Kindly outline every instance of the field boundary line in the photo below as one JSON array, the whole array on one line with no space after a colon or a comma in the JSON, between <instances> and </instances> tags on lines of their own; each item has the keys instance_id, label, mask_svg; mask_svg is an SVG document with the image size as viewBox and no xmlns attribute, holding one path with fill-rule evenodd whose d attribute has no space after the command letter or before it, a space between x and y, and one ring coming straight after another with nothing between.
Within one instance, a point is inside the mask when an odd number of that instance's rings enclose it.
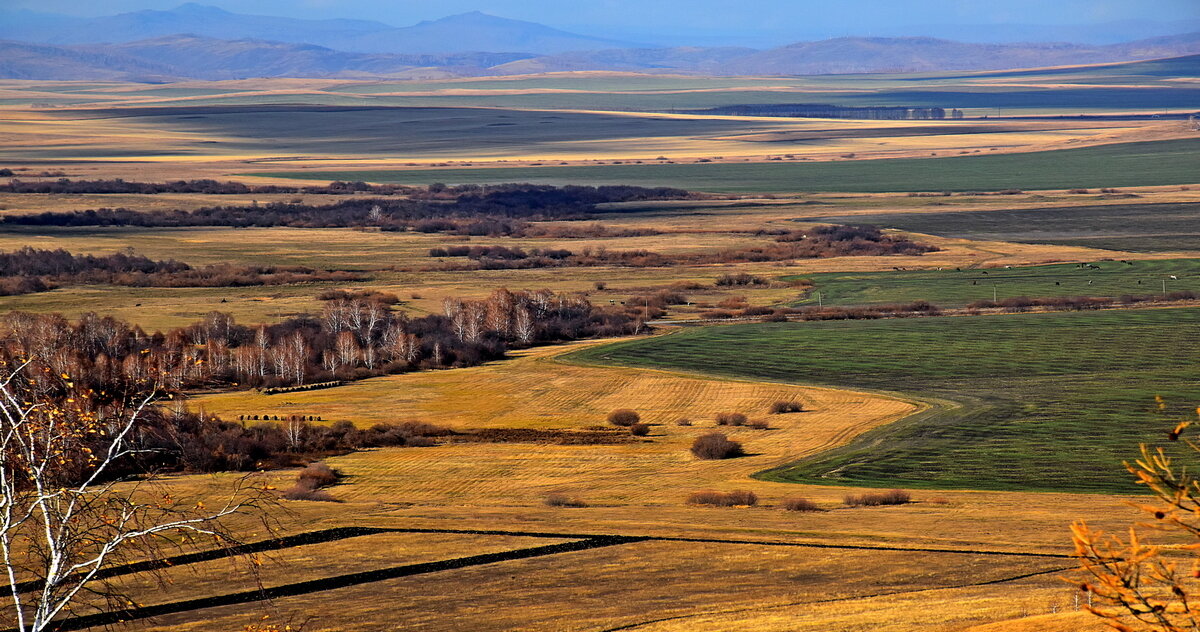
<instances>
[{"instance_id":1,"label":"field boundary line","mask_svg":"<svg viewBox=\"0 0 1200 632\"><path fill-rule=\"evenodd\" d=\"M703 538L639 535L586 534L529 531L465 529L359 527L340 527L279 538L222 549L216 549L154 561L142 562L107 569L102 577L106 578L264 551L275 550L364 536L397 533L424 534L451 534L520 537L573 540L568 542L359 572L240 592L92 614L62 621L54 630L66 632L209 608L271 600L436 572L641 542L673 542L874 551L1060 559L1073 559L1073 555L1065 553L1026 552L801 542L767 541L726 538ZM967 584L961 587L1000 583L1055 571L1051 570L997 580ZM610 630L621 630L657 622L657 620ZM893 593L852 597L858 600ZM27 582L26 588L37 589L41 584ZM769 607L825 602L813 601ZM683 615L664 620L702 615ZM0 632L17 632L11 628Z\"/></svg>"},{"instance_id":2,"label":"field boundary line","mask_svg":"<svg viewBox=\"0 0 1200 632\"><path fill-rule=\"evenodd\" d=\"M160 616L208 608L242 604L288 597L435 572L530 558L601 548L642 541L642 538L622 536L598 536L582 540L450 559L360 572L241 592L99 613L64 620L52 628L56 632L67 632L124 623ZM14 628L2 632L17 632Z\"/></svg>"},{"instance_id":3,"label":"field boundary line","mask_svg":"<svg viewBox=\"0 0 1200 632\"><path fill-rule=\"evenodd\" d=\"M997 579L941 587L906 590L897 590L871 594L775 604L705 612L693 614L678 615L603 629L597 632L617 632L634 629L659 623L712 615L735 614L745 612L752 612L797 606L844 602L910 594L977 587L1006 583L1074 569L1075 565L1070 567L1059 567Z\"/></svg>"}]
</instances>

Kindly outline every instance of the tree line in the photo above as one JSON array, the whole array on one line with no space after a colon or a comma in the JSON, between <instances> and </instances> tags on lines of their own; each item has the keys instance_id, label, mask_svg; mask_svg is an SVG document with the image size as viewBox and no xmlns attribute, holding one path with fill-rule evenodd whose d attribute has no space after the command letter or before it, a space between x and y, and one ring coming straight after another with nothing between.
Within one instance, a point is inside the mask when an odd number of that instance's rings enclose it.
<instances>
[{"instance_id":1,"label":"tree line","mask_svg":"<svg viewBox=\"0 0 1200 632\"><path fill-rule=\"evenodd\" d=\"M918 255L939 250L936 246L915 242L902 236L886 234L877 227L861 225L857 226L830 225L815 227L809 230L781 231L773 234L776 243L739 249L728 249L710 253L695 253L667 255L647 250L616 251L586 248L579 252L563 249L544 248L527 250L503 246L451 246L431 248L428 256L435 258L467 258L467 262L444 262L434 268L439 270L516 269L601 266L648 267L728 263L780 261L799 259L850 256Z\"/></svg>"},{"instance_id":2,"label":"tree line","mask_svg":"<svg viewBox=\"0 0 1200 632\"><path fill-rule=\"evenodd\" d=\"M137 287L226 287L288 284L319 281L350 282L366 280L362 274L343 271L320 271L300 266L263 266L220 264L196 267L174 260L153 260L138 254L122 253L100 256L74 254L64 249L36 249L28 246L14 251L0 252L0 296L25 294L46 291L65 285L104 284Z\"/></svg>"},{"instance_id":3,"label":"tree line","mask_svg":"<svg viewBox=\"0 0 1200 632\"><path fill-rule=\"evenodd\" d=\"M240 325L229 314L214 312L190 326L150 334L133 324L89 313L72 322L57 314L8 313L0 318L0 361L17 364L32 357L51 375L72 374L80 386L100 392L121 392L152 381L164 392L178 392L192 388L235 387L276 387L355 379L416 370L472 366L503 357L507 349L590 337L624 335L644 329L643 322L622 308L597 308L580 295L556 294L547 290L527 292L496 291L484 300L445 299L443 313L414 318L393 311L383 302L357 299L328 301L320 315L295 317L276 324Z\"/></svg>"},{"instance_id":4,"label":"tree line","mask_svg":"<svg viewBox=\"0 0 1200 632\"><path fill-rule=\"evenodd\" d=\"M411 194L421 190L417 187L390 184L376 185L358 181L354 182L335 181L321 186L251 185L238 182L203 179L181 180L162 182L138 182L121 179L73 180L66 177L53 180L27 180L13 179L6 183L0 183L0 192L23 194L148 194L174 193L197 194L319 194L331 195L365 193L384 195ZM0 177L15 175L9 170L0 170Z\"/></svg>"},{"instance_id":5,"label":"tree line","mask_svg":"<svg viewBox=\"0 0 1200 632\"><path fill-rule=\"evenodd\" d=\"M964 118L964 113L958 109L947 110L941 107L873 106L858 107L827 104L747 104L725 106L701 110L700 113L722 115L821 118L861 119L876 120L927 120L960 119Z\"/></svg>"},{"instance_id":6,"label":"tree line","mask_svg":"<svg viewBox=\"0 0 1200 632\"><path fill-rule=\"evenodd\" d=\"M528 227L526 221L591 219L598 205L606 203L687 198L689 193L680 189L621 186L569 186L505 185L487 186L472 185L452 188L432 186L419 197L399 199L356 198L323 205L312 205L296 202L207 207L191 210L136 211L124 208L110 208L14 215L0 218L0 225L47 226L71 226L201 227L206 226L330 228L361 227L389 231L447 232L468 235L521 235Z\"/></svg>"}]
</instances>

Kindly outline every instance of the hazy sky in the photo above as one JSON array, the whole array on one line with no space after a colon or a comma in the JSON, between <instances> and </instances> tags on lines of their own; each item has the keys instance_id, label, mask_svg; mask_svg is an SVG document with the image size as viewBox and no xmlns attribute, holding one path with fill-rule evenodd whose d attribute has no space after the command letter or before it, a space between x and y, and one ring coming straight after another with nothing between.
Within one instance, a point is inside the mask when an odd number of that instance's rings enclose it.
<instances>
[{"instance_id":1,"label":"hazy sky","mask_svg":"<svg viewBox=\"0 0 1200 632\"><path fill-rule=\"evenodd\" d=\"M893 32L908 25L985 24L1025 24L1078 25L1129 20L1165 22L1200 19L1200 0L744 0L732 2L728 0L204 0L200 1L236 12L315 18L348 17L372 19L402 26L451 14L477 10L496 15L533 21L592 34L667 31L726 35L783 32L838 35L842 34L871 35L874 29ZM0 6L91 16L146 9L168 9L182 4L181 0L0 0Z\"/></svg>"},{"instance_id":2,"label":"hazy sky","mask_svg":"<svg viewBox=\"0 0 1200 632\"><path fill-rule=\"evenodd\" d=\"M716 28L771 27L783 22L795 25L811 22L852 22L883 25L945 23L970 23L1077 24L1129 19L1175 20L1200 18L1200 3L1196 0L744 0L738 3L727 0L204 0L200 3L214 5L236 12L313 17L351 16L376 19L400 25L472 10L554 24L635 25L640 22L677 21L687 26ZM81 15L102 15L148 8L167 9L183 3L177 0L0 0L1 5Z\"/></svg>"}]
</instances>

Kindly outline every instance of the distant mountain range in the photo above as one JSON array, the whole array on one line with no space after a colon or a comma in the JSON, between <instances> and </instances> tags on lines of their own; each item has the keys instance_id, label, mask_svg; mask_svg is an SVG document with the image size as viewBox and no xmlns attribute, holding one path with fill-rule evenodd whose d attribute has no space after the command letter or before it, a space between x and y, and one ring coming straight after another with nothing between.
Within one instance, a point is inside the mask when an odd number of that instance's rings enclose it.
<instances>
[{"instance_id":1,"label":"distant mountain range","mask_svg":"<svg viewBox=\"0 0 1200 632\"><path fill-rule=\"evenodd\" d=\"M396 27L379 22L341 19L315 20L237 14L215 7L189 3L169 11L146 10L97 18L83 18L26 11L0 11L0 39L59 45L123 43L183 34L227 40L254 39L278 42L311 44L348 52L404 54L440 54L483 51L552 54L575 50L589 50L638 46L633 43L574 34L535 23L509 19L473 12L420 23L409 27Z\"/></svg>"},{"instance_id":2,"label":"distant mountain range","mask_svg":"<svg viewBox=\"0 0 1200 632\"><path fill-rule=\"evenodd\" d=\"M400 28L377 22L354 20L315 20L241 15L197 4L187 4L171 11L144 11L100 18L74 18L23 11L0 11L0 51L0 79L167 81L185 79L215 80L266 77L427 78L506 75L569 71L664 72L715 75L788 75L985 70L1115 62L1200 54L1200 32L1105 45L1057 43L980 44L923 37L871 38L850 37L797 43L766 50L741 47L650 47L578 35L534 23L506 19L475 12Z\"/></svg>"}]
</instances>

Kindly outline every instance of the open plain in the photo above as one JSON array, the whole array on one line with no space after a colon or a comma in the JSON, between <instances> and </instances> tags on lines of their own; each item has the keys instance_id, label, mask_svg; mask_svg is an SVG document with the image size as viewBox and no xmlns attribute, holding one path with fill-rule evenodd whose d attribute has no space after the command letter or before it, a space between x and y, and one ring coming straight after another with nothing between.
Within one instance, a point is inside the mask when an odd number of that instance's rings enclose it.
<instances>
[{"instance_id":1,"label":"open plain","mask_svg":"<svg viewBox=\"0 0 1200 632\"><path fill-rule=\"evenodd\" d=\"M500 290L549 291L633 322L626 336L554 334L522 345L504 338L495 357L442 359L441 341L425 361L389 370L367 353L377 334L311 357L331 379L249 384L212 379L177 390L171 408L251 429L260 422L368 429L413 421L439 427L423 441L332 450L265 472L274 491L291 485L304 461L321 460L339 474L323 499L282 499L271 530L244 516L236 523L259 548L249 566L237 557L182 558L159 575L118 567L116 577L132 598L112 615L90 610L58 629L96 629L126 619L139 629L206 631L292 623L307 632L408 630L1089 632L1106 628L1083 608L1069 526L1078 520L1117 533L1143 517L1144 492L1121 466L1196 411L1195 344L1200 337L1200 132L1185 114L1200 110L1197 58L999 72L715 78L666 74L574 73L420 81L291 79L154 83L0 81L0 163L17 182L217 180L295 189L215 192L0 191L0 251L62 249L78 255L135 254L197 266L298 266L357 279L199 285L54 278L54 288L0 295L0 310L87 320L89 312L129 323L139 341L224 314L248 328L324 332L341 297L391 296L383 309L399 323L445 323ZM378 218L406 204L446 207L511 183L679 187L691 194L598 202L566 217L496 214L488 226L386 226ZM857 107L897 103L963 109L964 119L883 121L718 114L702 110L742 105L824 102ZM908 240L925 249L778 254L831 225L878 225L874 243ZM197 473L184 466L160 481L172 493L214 499L236 473ZM346 202L379 205L367 223L286 223L289 215ZM273 226L179 219L215 207L279 213ZM714 431L742 444L744 456L698 459L691 446ZM869 507L845 497L896 488L910 492L909 502ZM696 493L752 491L755 502L711 507L694 500ZM196 328L161 335L198 354L215 348ZM98 208L173 219L155 225L94 219ZM608 416L620 408L637 411L645 433L612 427ZM413 188L308 191L302 188L352 181ZM467 253L473 247L499 249L508 261ZM744 424L719 423L730 412L745 415ZM29 217L83 214L39 223Z\"/></svg>"}]
</instances>

